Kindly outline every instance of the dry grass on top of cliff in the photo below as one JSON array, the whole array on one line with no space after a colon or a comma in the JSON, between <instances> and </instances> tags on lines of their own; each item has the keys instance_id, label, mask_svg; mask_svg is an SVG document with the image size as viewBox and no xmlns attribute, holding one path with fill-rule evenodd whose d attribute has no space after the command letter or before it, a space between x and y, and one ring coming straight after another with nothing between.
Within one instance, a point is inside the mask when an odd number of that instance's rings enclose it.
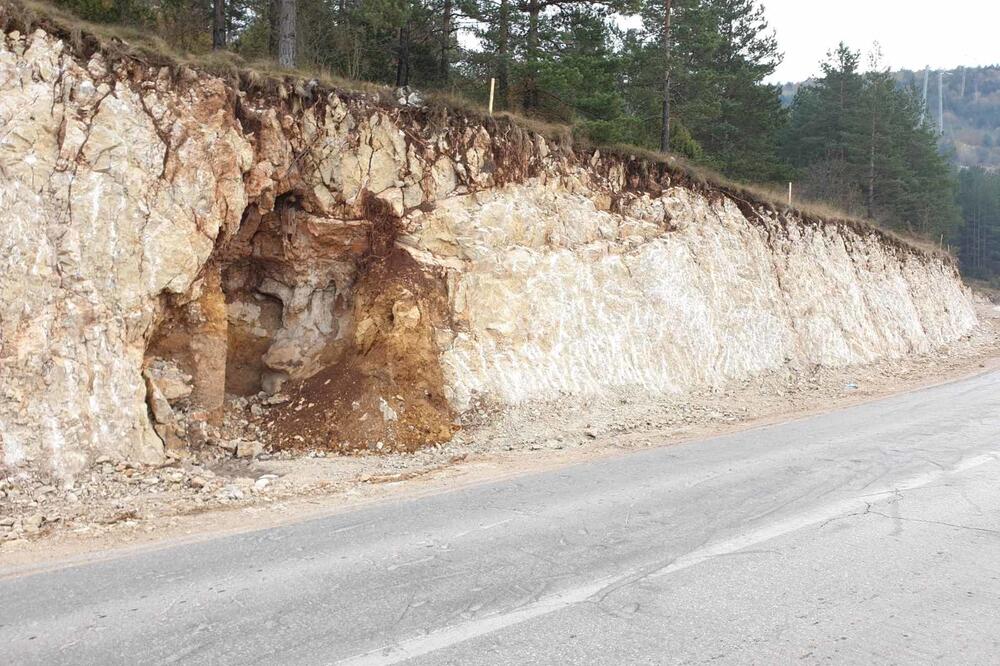
<instances>
[{"instance_id":1,"label":"dry grass on top of cliff","mask_svg":"<svg viewBox=\"0 0 1000 666\"><path fill-rule=\"evenodd\" d=\"M909 249L915 249L953 265L957 265L958 258L949 246L940 245L933 240L916 234L885 227L872 220L857 218L826 202L806 200L794 200L792 205L787 204L787 191L782 188L736 183L719 176L725 186L745 193L757 200L768 204L778 211L789 212L799 216L808 221L816 220L848 226L860 234L875 233L882 237L887 243Z\"/></svg>"},{"instance_id":2,"label":"dry grass on top of cliff","mask_svg":"<svg viewBox=\"0 0 1000 666\"><path fill-rule=\"evenodd\" d=\"M184 52L177 50L159 36L150 32L118 25L93 23L43 0L0 0L0 31L7 32L17 30L24 34L41 29L64 40L78 57L88 58L98 51L111 60L131 59L148 66L171 67L188 66L225 79L241 89L275 94L282 86L293 91L303 88L300 83L314 80L321 90L368 94L381 101L392 98L394 89L387 85L341 77L327 70L291 69L280 67L275 60L259 59L248 61L232 51ZM486 107L468 98L447 91L420 91L429 107L463 115L481 121L491 117ZM558 142L573 142L573 129L571 125L552 123L511 112L494 113L492 119L505 119L522 128Z\"/></svg>"},{"instance_id":3,"label":"dry grass on top of cliff","mask_svg":"<svg viewBox=\"0 0 1000 666\"><path fill-rule=\"evenodd\" d=\"M125 26L91 22L42 0L0 0L0 32L10 32L16 30L26 34L41 29L64 40L78 57L88 58L98 51L112 61L132 59L148 66L171 67L188 66L228 80L241 87L273 93L281 84L314 79L325 88L381 95L392 91L389 87L371 82L344 79L328 71L280 68L275 61L261 59L250 61L231 51L185 52L177 50L155 33Z\"/></svg>"},{"instance_id":4,"label":"dry grass on top of cliff","mask_svg":"<svg viewBox=\"0 0 1000 666\"><path fill-rule=\"evenodd\" d=\"M674 155L669 155L630 145L616 144L608 146L588 146L593 150L600 150L606 154L615 154L625 161L638 158L648 163L661 165L694 189L705 192L718 192L739 203L764 207L782 216L789 215L808 223L832 224L848 228L860 235L876 234L888 244L907 251L916 252L942 260L957 267L957 258L951 248L940 245L932 239L882 226L875 220L861 219L846 212L827 202L793 199L792 206L787 203L787 190L774 185L750 184L733 180L717 172Z\"/></svg>"},{"instance_id":5,"label":"dry grass on top of cliff","mask_svg":"<svg viewBox=\"0 0 1000 666\"><path fill-rule=\"evenodd\" d=\"M213 51L205 53L181 53L157 35L128 27L88 22L43 0L0 0L0 31L29 33L39 28L64 40L78 57L87 58L98 52L113 61L131 59L148 66L177 68L187 66L226 79L241 90L312 95L302 83L307 80L317 82L319 91L370 94L374 103L394 103L393 88L375 83L345 79L328 72L282 69L273 61L260 60L249 62L231 51ZM888 229L872 221L859 219L823 202L797 201L789 207L784 192L774 188L737 182L707 168L692 164L681 158L630 145L599 145L575 134L573 125L548 122L516 113L502 112L490 115L486 107L463 96L441 91L427 91L423 94L431 113L443 112L486 125L503 121L564 146L570 146L584 158L598 151L626 162L642 161L665 170L681 182L706 193L718 192L739 202L765 207L783 215L793 215L807 222L824 222L848 227L860 234L876 233L891 245L939 258L953 264L958 263L953 253L929 239Z\"/></svg>"}]
</instances>

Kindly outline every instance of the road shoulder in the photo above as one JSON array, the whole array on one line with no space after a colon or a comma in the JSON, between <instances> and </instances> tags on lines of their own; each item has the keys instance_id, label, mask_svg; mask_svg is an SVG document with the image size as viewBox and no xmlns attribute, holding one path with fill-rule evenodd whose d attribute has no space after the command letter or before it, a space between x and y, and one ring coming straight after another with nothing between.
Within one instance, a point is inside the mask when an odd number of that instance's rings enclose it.
<instances>
[{"instance_id":1,"label":"road shoulder","mask_svg":"<svg viewBox=\"0 0 1000 666\"><path fill-rule=\"evenodd\" d=\"M150 469L117 465L112 475L123 480L108 496L80 500L80 489L54 489L28 495L29 502L0 504L0 516L17 515L21 521L41 514L44 518L36 531L0 542L0 577L19 575L188 542L308 520L384 502L415 498L597 459L791 421L1000 369L1000 320L994 307L982 305L980 331L947 350L859 367L786 370L750 382L671 399L650 400L628 393L585 404L573 398L500 413L482 410L453 443L428 451L412 454L325 457L321 451L254 461L231 461L210 467L180 460L162 468Z\"/></svg>"}]
</instances>

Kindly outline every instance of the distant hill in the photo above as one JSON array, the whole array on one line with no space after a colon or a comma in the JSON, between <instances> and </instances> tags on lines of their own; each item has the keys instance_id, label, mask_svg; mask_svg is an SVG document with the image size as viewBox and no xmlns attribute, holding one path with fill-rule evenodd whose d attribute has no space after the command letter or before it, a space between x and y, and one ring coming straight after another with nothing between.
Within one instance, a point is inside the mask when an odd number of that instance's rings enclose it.
<instances>
[{"instance_id":1,"label":"distant hill","mask_svg":"<svg viewBox=\"0 0 1000 666\"><path fill-rule=\"evenodd\" d=\"M962 166L980 166L992 170L1000 170L1000 65L949 70L944 71L944 134L941 141L942 149ZM928 116L934 123L938 124L938 71L930 71L928 78ZM900 85L914 89L922 95L925 71L902 70L894 73ZM781 95L783 104L790 105L801 83L787 83L782 86Z\"/></svg>"},{"instance_id":2,"label":"distant hill","mask_svg":"<svg viewBox=\"0 0 1000 666\"><path fill-rule=\"evenodd\" d=\"M941 144L945 150L953 152L956 161L963 166L981 166L992 169L1000 169L1000 66L962 68L944 72L944 133ZM928 101L931 117L938 121L938 72L931 72L929 78ZM904 70L897 73L897 78L903 85L912 86L920 92L923 88L924 72L913 72Z\"/></svg>"}]
</instances>

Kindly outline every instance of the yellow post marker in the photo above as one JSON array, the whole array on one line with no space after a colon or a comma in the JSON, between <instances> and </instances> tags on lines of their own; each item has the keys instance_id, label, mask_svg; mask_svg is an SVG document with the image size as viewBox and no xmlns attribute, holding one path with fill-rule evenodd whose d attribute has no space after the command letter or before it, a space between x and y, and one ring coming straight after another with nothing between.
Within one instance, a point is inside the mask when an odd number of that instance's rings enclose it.
<instances>
[{"instance_id":1,"label":"yellow post marker","mask_svg":"<svg viewBox=\"0 0 1000 666\"><path fill-rule=\"evenodd\" d=\"M495 78L491 77L490 82L489 105L489 115L493 116L494 96L495 82Z\"/></svg>"}]
</instances>

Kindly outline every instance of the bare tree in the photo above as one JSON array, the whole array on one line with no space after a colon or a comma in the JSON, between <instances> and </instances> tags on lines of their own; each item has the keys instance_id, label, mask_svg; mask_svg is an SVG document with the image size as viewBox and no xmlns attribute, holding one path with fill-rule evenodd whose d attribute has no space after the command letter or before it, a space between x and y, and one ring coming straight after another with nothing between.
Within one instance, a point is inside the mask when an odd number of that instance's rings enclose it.
<instances>
[{"instance_id":1,"label":"bare tree","mask_svg":"<svg viewBox=\"0 0 1000 666\"><path fill-rule=\"evenodd\" d=\"M296 64L296 41L297 37L296 22L296 0L277 0L278 10L278 62L281 67L294 68Z\"/></svg>"}]
</instances>

